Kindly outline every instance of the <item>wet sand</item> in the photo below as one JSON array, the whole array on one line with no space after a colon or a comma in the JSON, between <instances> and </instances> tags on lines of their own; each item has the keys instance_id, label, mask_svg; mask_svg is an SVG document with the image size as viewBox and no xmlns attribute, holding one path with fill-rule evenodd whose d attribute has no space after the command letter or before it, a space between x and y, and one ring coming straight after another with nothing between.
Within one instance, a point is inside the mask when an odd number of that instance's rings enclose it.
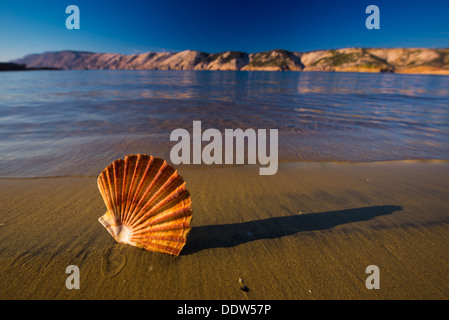
<instances>
[{"instance_id":1,"label":"wet sand","mask_svg":"<svg viewBox=\"0 0 449 320\"><path fill-rule=\"evenodd\" d=\"M91 176L26 179L0 179L0 299L449 299L449 162L398 161L394 162L360 163L302 162L281 163L277 175L260 177L258 166L197 169L180 168L192 196L194 216L187 244L179 257L146 251L131 246L117 244L97 220L106 209L96 185L96 178ZM80 290L68 290L65 285L68 275L64 272L70 264L80 268ZM374 264L380 269L380 289L367 290L365 268ZM240 289L240 277L249 290L245 292Z\"/></svg>"}]
</instances>

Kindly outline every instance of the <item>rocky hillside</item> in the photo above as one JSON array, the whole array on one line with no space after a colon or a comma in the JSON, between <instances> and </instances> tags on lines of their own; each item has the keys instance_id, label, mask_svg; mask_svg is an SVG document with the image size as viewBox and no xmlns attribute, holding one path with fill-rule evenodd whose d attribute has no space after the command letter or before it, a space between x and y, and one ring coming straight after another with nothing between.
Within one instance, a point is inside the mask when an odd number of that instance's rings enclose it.
<instances>
[{"instance_id":1,"label":"rocky hillside","mask_svg":"<svg viewBox=\"0 0 449 320\"><path fill-rule=\"evenodd\" d=\"M254 53L249 55L249 63L240 70L255 71L300 71L304 69L304 66L300 59L301 53L287 51L285 50L274 50L266 52L258 53Z\"/></svg>"},{"instance_id":2,"label":"rocky hillside","mask_svg":"<svg viewBox=\"0 0 449 320\"><path fill-rule=\"evenodd\" d=\"M180 52L154 52L129 55L72 51L50 52L30 55L12 62L22 64L26 64L28 68L94 69L137 69L182 70L231 70L254 71L325 71L348 72L385 72L431 74L442 74L449 75L449 49L403 48L345 48L336 50L322 50L304 53L288 51L279 49L266 52L249 54L244 52L232 51L211 54L203 52L188 50Z\"/></svg>"}]
</instances>

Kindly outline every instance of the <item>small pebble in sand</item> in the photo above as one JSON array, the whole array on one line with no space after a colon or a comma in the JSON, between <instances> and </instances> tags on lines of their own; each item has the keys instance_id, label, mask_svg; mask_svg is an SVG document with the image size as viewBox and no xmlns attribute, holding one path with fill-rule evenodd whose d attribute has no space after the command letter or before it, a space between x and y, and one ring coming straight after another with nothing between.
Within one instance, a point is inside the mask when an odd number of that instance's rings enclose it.
<instances>
[{"instance_id":1,"label":"small pebble in sand","mask_svg":"<svg viewBox=\"0 0 449 320\"><path fill-rule=\"evenodd\" d=\"M242 278L239 279L240 288L242 291L247 292L249 291L249 289L244 283Z\"/></svg>"}]
</instances>

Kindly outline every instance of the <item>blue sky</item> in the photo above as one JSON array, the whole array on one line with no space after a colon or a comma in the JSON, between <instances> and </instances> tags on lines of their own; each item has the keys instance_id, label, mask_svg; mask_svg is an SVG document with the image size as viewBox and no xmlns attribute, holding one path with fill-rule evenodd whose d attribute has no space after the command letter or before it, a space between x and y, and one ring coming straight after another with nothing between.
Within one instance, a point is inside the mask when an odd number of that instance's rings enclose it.
<instances>
[{"instance_id":1,"label":"blue sky","mask_svg":"<svg viewBox=\"0 0 449 320\"><path fill-rule=\"evenodd\" d=\"M315 0L306 1L262 0L255 1L213 0L116 1L56 0L48 1L0 0L0 61L7 61L33 53L64 50L76 50L130 54L152 51L179 51L190 49L213 53L230 50L257 52L280 48L295 51L303 51L348 47L430 47L449 48L449 0L410 1L398 0L341 0L337 1ZM68 30L65 26L66 15L65 8L72 3L80 8L80 30ZM365 26L366 15L365 8L371 4L377 5L380 10L380 30L368 30Z\"/></svg>"}]
</instances>

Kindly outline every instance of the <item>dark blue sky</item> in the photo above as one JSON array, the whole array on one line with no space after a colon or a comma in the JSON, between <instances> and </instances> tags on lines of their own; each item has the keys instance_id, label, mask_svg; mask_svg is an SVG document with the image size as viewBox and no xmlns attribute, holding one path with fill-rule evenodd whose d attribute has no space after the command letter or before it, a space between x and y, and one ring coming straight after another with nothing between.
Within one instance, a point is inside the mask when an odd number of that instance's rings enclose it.
<instances>
[{"instance_id":1,"label":"dark blue sky","mask_svg":"<svg viewBox=\"0 0 449 320\"><path fill-rule=\"evenodd\" d=\"M357 0L263 1L180 0L138 1L132 0L112 1L60 0L44 1L0 0L0 61L15 59L27 54L61 50L79 50L130 54L151 51L178 51L189 49L210 52L220 52L230 50L257 52L280 48L295 51L308 51L322 49L349 47L449 47L449 0L410 1L398 0ZM67 30L65 24L66 17L65 8L72 3L80 8L81 30ZM364 26L367 15L364 8L375 3L380 9L380 30L369 30Z\"/></svg>"}]
</instances>

